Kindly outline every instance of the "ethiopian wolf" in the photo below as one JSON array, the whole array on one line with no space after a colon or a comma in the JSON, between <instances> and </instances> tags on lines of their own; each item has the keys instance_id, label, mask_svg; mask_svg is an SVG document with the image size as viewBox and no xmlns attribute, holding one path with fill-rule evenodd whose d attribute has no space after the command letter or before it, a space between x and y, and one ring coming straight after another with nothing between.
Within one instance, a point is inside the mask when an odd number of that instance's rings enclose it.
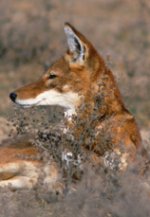
<instances>
[{"instance_id":1,"label":"ethiopian wolf","mask_svg":"<svg viewBox=\"0 0 150 217\"><path fill-rule=\"evenodd\" d=\"M141 143L141 137L137 125L133 116L126 108L124 104L119 90L111 70L107 67L103 59L98 53L91 43L79 32L70 24L66 22L64 29L68 44L68 48L64 55L53 63L51 67L46 72L38 81L20 88L11 93L10 97L12 101L22 107L27 107L44 105L48 106L57 105L64 108L65 115L68 119L68 126L72 126L79 136L81 134L84 126L78 128L75 121L70 124L72 117L77 117L80 119L86 119L90 118L96 107L96 121L91 122L91 127L95 130L97 136L90 146L83 142L82 147L85 152L94 154L97 159L101 159L106 154L100 151L103 144L107 146L109 142L110 151L121 157L122 167L126 167L131 162L135 159L137 149ZM46 183L50 186L58 187L60 178L59 169L56 163L54 162L45 165L41 160L28 160L19 158L17 154L32 155L38 155L38 150L31 145L26 147L10 147L0 148L0 186L5 186L10 184L15 188L29 187L32 188L37 182L41 170L45 172L45 176L44 183ZM87 105L87 109L81 109L82 105Z\"/></svg>"}]
</instances>

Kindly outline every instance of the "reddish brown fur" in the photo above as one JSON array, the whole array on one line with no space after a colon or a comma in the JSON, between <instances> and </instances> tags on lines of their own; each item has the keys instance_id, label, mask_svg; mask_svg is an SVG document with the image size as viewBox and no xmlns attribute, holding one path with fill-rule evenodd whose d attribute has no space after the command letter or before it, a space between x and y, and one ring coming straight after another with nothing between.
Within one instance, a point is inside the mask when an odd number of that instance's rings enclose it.
<instances>
[{"instance_id":1,"label":"reddish brown fur","mask_svg":"<svg viewBox=\"0 0 150 217\"><path fill-rule=\"evenodd\" d=\"M73 57L74 53L69 50L66 52L64 56L59 59L53 64L39 81L21 88L15 91L19 99L27 99L34 98L45 91L53 89L62 94L66 93L69 91L77 93L81 96L80 100L76 104L76 108L78 119L89 119L94 111L96 99L99 99L97 111L97 120L92 122L90 128L95 129L95 133L101 134L101 137L95 137L95 141L91 145L94 158L97 160L102 153L100 149L103 144L102 140L103 140L102 136L110 138L104 142L111 144L111 149L115 152L121 154L123 145L123 153L127 153L129 159L135 159L136 149L140 146L141 140L139 130L133 117L125 107L121 96L113 75L111 71L107 67L104 62L90 42L80 33L73 27L69 24L66 24L77 36L83 45L85 52L83 56L83 63L76 62ZM28 147L23 149L11 148L12 149L6 148L0 150L1 165L8 162L21 161L17 156L17 154L33 155L37 156L38 152L35 148ZM76 136L79 137L86 126L86 121L84 126L78 126L75 122L73 127ZM54 72L57 76L57 79L50 80L49 75ZM83 141L83 146L87 152L89 148ZM82 111L81 108L83 104L87 105L86 109ZM37 161L30 161L34 163Z\"/></svg>"},{"instance_id":2,"label":"reddish brown fur","mask_svg":"<svg viewBox=\"0 0 150 217\"><path fill-rule=\"evenodd\" d=\"M99 120L98 126L93 126L102 129L107 129L106 133L110 134L111 138L111 142L114 148L119 148L120 145L125 145L128 150L134 155L137 147L139 147L141 140L138 128L133 117L125 107L121 96L113 75L111 71L106 66L103 59L99 56L97 52L90 42L80 33L73 27L69 24L66 25L70 26L80 39L82 42L86 50L84 57L84 64L80 64L73 61L73 54L69 51L61 58L55 62L41 79L41 80L36 83L29 85L18 90L16 92L19 97L25 99L34 97L46 90L54 89L61 93L67 92L68 90L75 92L84 97L77 106L78 108L84 103L90 105L90 114L93 110L94 106L94 100L96 96L101 97L101 101L99 109L99 114L101 118ZM58 75L56 80L49 81L48 76L53 71ZM88 117L84 114L80 114L80 118ZM68 85L68 89L64 89L64 85ZM86 113L89 115L89 112Z\"/></svg>"},{"instance_id":3,"label":"reddish brown fur","mask_svg":"<svg viewBox=\"0 0 150 217\"><path fill-rule=\"evenodd\" d=\"M20 148L13 147L12 145L12 147L8 146L10 147L5 147L1 148L0 153L0 165L4 164L5 163L16 162L24 160L29 160L33 159L32 160L37 158L38 160L38 154L40 153L38 153L36 148L32 146L33 147L26 147L22 148L22 144L20 142ZM36 163L36 160L35 161Z\"/></svg>"}]
</instances>

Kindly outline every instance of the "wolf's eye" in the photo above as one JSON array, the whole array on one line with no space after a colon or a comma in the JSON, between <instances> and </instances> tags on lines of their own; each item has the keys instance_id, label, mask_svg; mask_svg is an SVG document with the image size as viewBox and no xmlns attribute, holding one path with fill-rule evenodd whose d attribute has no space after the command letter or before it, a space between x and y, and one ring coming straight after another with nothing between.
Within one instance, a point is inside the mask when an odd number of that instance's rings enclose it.
<instances>
[{"instance_id":1,"label":"wolf's eye","mask_svg":"<svg viewBox=\"0 0 150 217\"><path fill-rule=\"evenodd\" d=\"M53 79L57 77L57 75L55 74L51 74L53 73L49 74L48 79Z\"/></svg>"}]
</instances>

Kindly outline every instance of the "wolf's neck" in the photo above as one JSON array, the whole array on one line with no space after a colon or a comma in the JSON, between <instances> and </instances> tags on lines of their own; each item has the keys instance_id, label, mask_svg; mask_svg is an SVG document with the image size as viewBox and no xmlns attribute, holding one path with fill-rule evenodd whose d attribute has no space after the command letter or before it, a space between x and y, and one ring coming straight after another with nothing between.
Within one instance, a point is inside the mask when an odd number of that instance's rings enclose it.
<instances>
[{"instance_id":1,"label":"wolf's neck","mask_svg":"<svg viewBox=\"0 0 150 217\"><path fill-rule=\"evenodd\" d=\"M95 99L95 106L98 107L99 107L99 112L102 113L111 114L115 114L119 113L124 110L126 110L124 104L122 100L121 94L119 90L115 80L113 76L111 71L108 69L106 69L105 73L100 75L100 77L98 83L98 89Z\"/></svg>"},{"instance_id":2,"label":"wolf's neck","mask_svg":"<svg viewBox=\"0 0 150 217\"><path fill-rule=\"evenodd\" d=\"M82 104L79 108L74 108L67 109L64 113L65 118L69 121L72 121L72 116L82 119L86 119L90 116L95 112L97 116L102 117L111 115L119 113L123 111L127 111L123 103L121 95L115 80L110 70L106 68L106 71L100 75L95 83L90 89L86 96L85 97Z\"/></svg>"}]
</instances>

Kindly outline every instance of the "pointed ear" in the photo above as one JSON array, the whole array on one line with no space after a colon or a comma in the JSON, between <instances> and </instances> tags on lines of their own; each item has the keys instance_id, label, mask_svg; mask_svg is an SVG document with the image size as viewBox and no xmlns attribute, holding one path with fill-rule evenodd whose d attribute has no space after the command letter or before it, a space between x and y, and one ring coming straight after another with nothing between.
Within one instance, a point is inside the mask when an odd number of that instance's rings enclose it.
<instances>
[{"instance_id":1,"label":"pointed ear","mask_svg":"<svg viewBox=\"0 0 150 217\"><path fill-rule=\"evenodd\" d=\"M80 64L84 63L86 53L87 49L87 48L84 41L83 40L84 36L80 34L77 30L68 23L66 23L64 29L65 33L67 37L68 47L69 47L69 51L72 55L72 60L73 62L82 63Z\"/></svg>"}]
</instances>

